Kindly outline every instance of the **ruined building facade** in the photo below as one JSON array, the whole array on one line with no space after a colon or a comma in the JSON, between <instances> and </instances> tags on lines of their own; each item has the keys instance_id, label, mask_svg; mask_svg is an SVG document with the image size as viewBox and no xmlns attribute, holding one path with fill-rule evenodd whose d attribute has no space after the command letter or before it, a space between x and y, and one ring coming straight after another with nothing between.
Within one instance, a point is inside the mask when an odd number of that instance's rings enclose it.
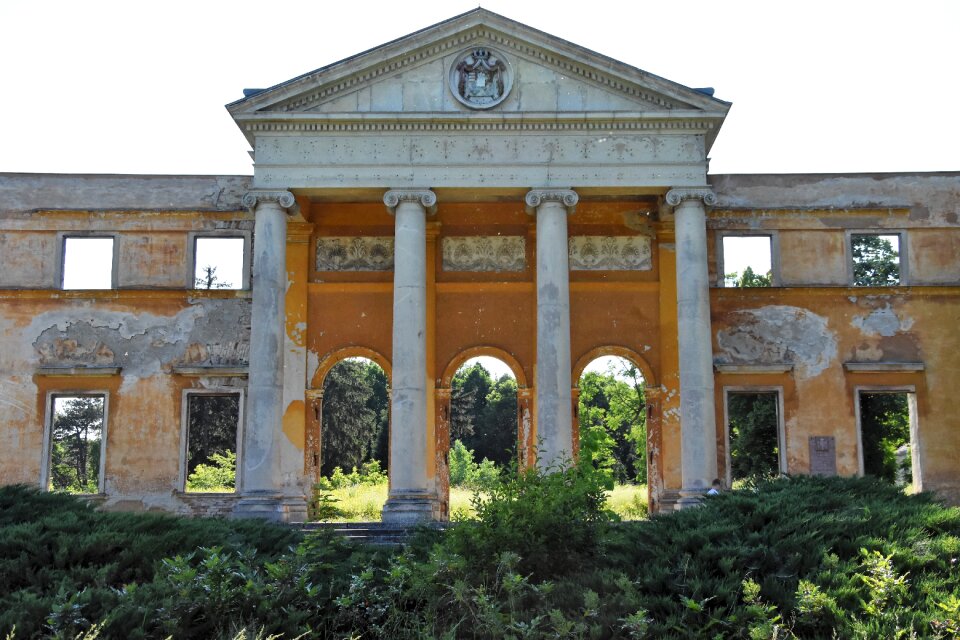
<instances>
[{"instance_id":1,"label":"ruined building facade","mask_svg":"<svg viewBox=\"0 0 960 640\"><path fill-rule=\"evenodd\" d=\"M707 156L730 104L479 9L237 101L227 107L254 150L253 177L0 174L0 482L49 486L55 399L91 395L102 400L104 418L95 498L105 508L248 515L295 521L305 514L305 496L318 473L324 376L341 359L364 355L382 366L391 382L390 495L383 516L399 522L446 517L450 384L457 367L475 355L494 355L512 368L518 383L518 437L525 464L561 463L575 451L577 380L597 355L621 355L637 365L647 382L648 465L653 509L694 502L715 476L729 481L728 397L752 390L775 394L779 419L779 466L782 473L858 475L864 467L858 396L863 392L899 392L909 397L913 483L955 502L960 498L960 414L951 406L960 385L960 173L856 175L709 175ZM232 494L186 493L189 402L202 394L237 398L238 489ZM198 239L238 238L245 257L245 275L235 289L198 287L194 277ZM771 287L724 287L725 238L766 237L771 260ZM112 258L108 289L65 288L65 253L73 238L104 238ZM884 286L856 286L852 253L857 237L893 237L899 250L899 273Z\"/></svg>"}]
</instances>

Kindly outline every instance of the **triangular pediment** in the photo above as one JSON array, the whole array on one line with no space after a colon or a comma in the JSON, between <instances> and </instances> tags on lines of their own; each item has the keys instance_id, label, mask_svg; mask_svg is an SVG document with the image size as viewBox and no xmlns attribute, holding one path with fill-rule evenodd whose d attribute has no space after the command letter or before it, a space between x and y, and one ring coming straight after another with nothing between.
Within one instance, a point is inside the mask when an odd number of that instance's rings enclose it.
<instances>
[{"instance_id":1,"label":"triangular pediment","mask_svg":"<svg viewBox=\"0 0 960 640\"><path fill-rule=\"evenodd\" d=\"M376 48L251 95L227 106L237 121L288 116L329 118L337 114L356 118L362 114L442 114L448 117L478 113L553 113L557 114L622 113L722 118L729 107L729 103L614 60L486 10L476 9ZM490 79L500 85L485 84L455 70L472 51L494 52L501 74ZM482 103L485 90L497 100L494 107Z\"/></svg>"}]
</instances>

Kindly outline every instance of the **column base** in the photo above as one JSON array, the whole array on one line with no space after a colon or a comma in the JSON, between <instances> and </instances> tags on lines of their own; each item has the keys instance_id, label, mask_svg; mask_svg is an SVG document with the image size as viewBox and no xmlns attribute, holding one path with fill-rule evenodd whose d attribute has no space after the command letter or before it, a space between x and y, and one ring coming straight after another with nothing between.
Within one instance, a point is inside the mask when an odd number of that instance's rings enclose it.
<instances>
[{"instance_id":1,"label":"column base","mask_svg":"<svg viewBox=\"0 0 960 640\"><path fill-rule=\"evenodd\" d=\"M305 499L301 497L283 496L275 492L263 491L254 491L242 495L234 508L232 518L257 518L272 522L285 523L300 523L305 522L307 512Z\"/></svg>"},{"instance_id":2,"label":"column base","mask_svg":"<svg viewBox=\"0 0 960 640\"><path fill-rule=\"evenodd\" d=\"M433 494L426 492L392 493L383 507L382 518L383 523L413 525L431 522L440 520L440 507L439 502Z\"/></svg>"},{"instance_id":3,"label":"column base","mask_svg":"<svg viewBox=\"0 0 960 640\"><path fill-rule=\"evenodd\" d=\"M673 508L678 511L689 508L702 506L705 495L705 490L699 489L682 489L678 492L679 496Z\"/></svg>"}]
</instances>

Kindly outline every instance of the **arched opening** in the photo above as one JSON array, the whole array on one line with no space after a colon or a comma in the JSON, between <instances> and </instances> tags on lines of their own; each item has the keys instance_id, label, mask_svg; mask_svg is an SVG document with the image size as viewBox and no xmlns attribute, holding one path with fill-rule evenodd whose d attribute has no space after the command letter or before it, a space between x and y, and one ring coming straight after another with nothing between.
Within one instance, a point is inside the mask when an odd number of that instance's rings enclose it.
<instances>
[{"instance_id":1,"label":"arched opening","mask_svg":"<svg viewBox=\"0 0 960 640\"><path fill-rule=\"evenodd\" d=\"M388 492L390 413L389 372L387 362L376 353L358 349L351 349L333 354L324 360L318 368L313 380L313 388L307 392L313 409L308 419L307 466L315 481L314 498L311 502L312 519L351 521L379 521Z\"/></svg>"},{"instance_id":2,"label":"arched opening","mask_svg":"<svg viewBox=\"0 0 960 640\"><path fill-rule=\"evenodd\" d=\"M508 468L527 458L518 456L523 438L524 410L527 414L526 424L529 431L529 392L523 370L509 354L490 348L477 348L463 352L449 364L441 378L438 390L437 468L437 491L443 519L462 510L468 510L471 495Z\"/></svg>"},{"instance_id":3,"label":"arched opening","mask_svg":"<svg viewBox=\"0 0 960 640\"><path fill-rule=\"evenodd\" d=\"M627 350L611 348L594 350L578 362L574 372L575 387L573 391L575 409L574 424L574 447L580 456L586 456L610 478L612 488L608 491L608 506L626 519L644 518L648 512L648 422L647 389L649 368L643 360Z\"/></svg>"}]
</instances>

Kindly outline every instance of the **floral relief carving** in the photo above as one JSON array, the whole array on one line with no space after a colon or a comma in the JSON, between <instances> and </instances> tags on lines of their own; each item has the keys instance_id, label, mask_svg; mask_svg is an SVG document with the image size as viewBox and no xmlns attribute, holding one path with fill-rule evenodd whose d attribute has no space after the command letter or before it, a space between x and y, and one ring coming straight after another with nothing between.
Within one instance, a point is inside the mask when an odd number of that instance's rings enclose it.
<instances>
[{"instance_id":1,"label":"floral relief carving","mask_svg":"<svg viewBox=\"0 0 960 640\"><path fill-rule=\"evenodd\" d=\"M604 270L639 271L652 269L651 239L646 236L574 236L569 238L569 264L571 270Z\"/></svg>"},{"instance_id":2,"label":"floral relief carving","mask_svg":"<svg viewBox=\"0 0 960 640\"><path fill-rule=\"evenodd\" d=\"M442 238L443 271L477 272L517 272L526 270L526 255L525 238L521 236L450 236Z\"/></svg>"},{"instance_id":3,"label":"floral relief carving","mask_svg":"<svg viewBox=\"0 0 960 640\"><path fill-rule=\"evenodd\" d=\"M321 271L392 271L394 264L394 237L324 237L317 240L316 253L316 270Z\"/></svg>"}]
</instances>

